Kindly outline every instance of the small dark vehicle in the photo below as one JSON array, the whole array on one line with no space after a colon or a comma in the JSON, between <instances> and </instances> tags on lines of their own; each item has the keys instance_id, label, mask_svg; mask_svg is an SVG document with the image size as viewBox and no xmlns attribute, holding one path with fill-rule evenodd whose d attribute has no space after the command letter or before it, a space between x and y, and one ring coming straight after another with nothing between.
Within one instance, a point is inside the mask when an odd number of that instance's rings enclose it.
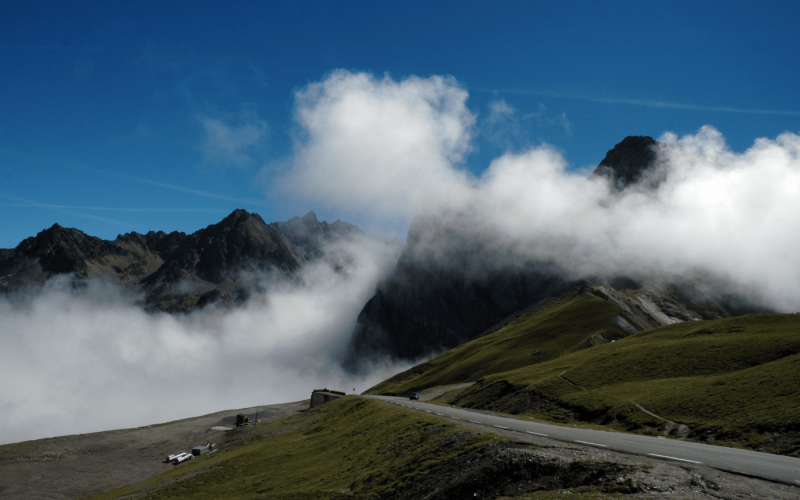
<instances>
[{"instance_id":1,"label":"small dark vehicle","mask_svg":"<svg viewBox=\"0 0 800 500\"><path fill-rule=\"evenodd\" d=\"M419 400L419 394L416 392L411 392L409 396L409 400Z\"/></svg>"}]
</instances>

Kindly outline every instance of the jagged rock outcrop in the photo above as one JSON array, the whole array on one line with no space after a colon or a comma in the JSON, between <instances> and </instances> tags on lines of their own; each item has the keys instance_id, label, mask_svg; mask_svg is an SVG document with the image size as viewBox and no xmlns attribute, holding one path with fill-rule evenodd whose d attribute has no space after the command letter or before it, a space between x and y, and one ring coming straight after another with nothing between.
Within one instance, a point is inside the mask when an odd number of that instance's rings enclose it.
<instances>
[{"instance_id":1,"label":"jagged rock outcrop","mask_svg":"<svg viewBox=\"0 0 800 500\"><path fill-rule=\"evenodd\" d=\"M561 270L551 263L520 259L507 249L483 235L475 233L467 218L460 221L458 217L429 218L419 216L412 221L405 247L394 269L378 284L376 292L360 313L350 343L346 365L356 370L361 360L386 356L397 359L412 359L454 347L474 337L515 311L525 308L544 298L561 295L576 284L563 278Z\"/></svg>"},{"instance_id":2,"label":"jagged rock outcrop","mask_svg":"<svg viewBox=\"0 0 800 500\"><path fill-rule=\"evenodd\" d=\"M146 302L149 307L172 311L190 309L197 305L203 306L219 300L227 304L242 301L248 297L247 287L237 283L241 273L260 273L275 272L278 279L290 277L300 266L285 243L281 234L274 228L266 224L259 215L238 209L218 223L207 227L186 237L157 270L141 281L146 293Z\"/></svg>"},{"instance_id":3,"label":"jagged rock outcrop","mask_svg":"<svg viewBox=\"0 0 800 500\"><path fill-rule=\"evenodd\" d=\"M656 149L659 143L649 136L629 136L607 152L606 156L595 170L589 177L607 177L616 190L621 191L631 185L640 182L647 171L655 167L657 153Z\"/></svg>"},{"instance_id":4,"label":"jagged rock outcrop","mask_svg":"<svg viewBox=\"0 0 800 500\"><path fill-rule=\"evenodd\" d=\"M323 257L323 246L340 238L355 235L365 236L363 232L357 226L338 220L330 224L326 222L319 222L315 213L311 211L302 217L295 217L285 222L276 222L269 225L283 236L284 240L295 258L299 262L306 262Z\"/></svg>"},{"instance_id":5,"label":"jagged rock outcrop","mask_svg":"<svg viewBox=\"0 0 800 500\"><path fill-rule=\"evenodd\" d=\"M79 281L104 278L144 294L144 306L149 310L184 312L214 304L231 305L245 301L254 289L261 289L265 282L295 279L295 275L303 264L325 257L325 245L340 239L366 236L357 226L340 221L330 224L318 221L314 212L283 222L266 224L259 215L242 210L236 210L220 222L189 235L179 232L151 231L144 235L134 232L120 235L113 241L102 240L75 229L63 228L57 224L24 241L14 249L3 249L0 253L0 292L12 292L42 284L56 275L71 275Z\"/></svg>"},{"instance_id":6,"label":"jagged rock outcrop","mask_svg":"<svg viewBox=\"0 0 800 500\"><path fill-rule=\"evenodd\" d=\"M48 274L73 273L80 277L88 277L91 261L95 261L106 257L123 255L125 251L110 242L89 236L76 229L64 228L56 224L33 237L23 240L2 264L0 268L0 273L5 274L14 273L31 265L36 261L42 272Z\"/></svg>"},{"instance_id":7,"label":"jagged rock outcrop","mask_svg":"<svg viewBox=\"0 0 800 500\"><path fill-rule=\"evenodd\" d=\"M80 279L91 279L101 277L112 278L124 284L136 283L145 276L157 269L185 237L183 233L168 234L151 232L146 235L131 233L119 237L113 242L87 235L80 230L54 225L33 237L27 238L14 249L5 249L0 257L0 274L9 279L1 290L12 291L34 284L42 284L54 275L71 274Z\"/></svg>"}]
</instances>

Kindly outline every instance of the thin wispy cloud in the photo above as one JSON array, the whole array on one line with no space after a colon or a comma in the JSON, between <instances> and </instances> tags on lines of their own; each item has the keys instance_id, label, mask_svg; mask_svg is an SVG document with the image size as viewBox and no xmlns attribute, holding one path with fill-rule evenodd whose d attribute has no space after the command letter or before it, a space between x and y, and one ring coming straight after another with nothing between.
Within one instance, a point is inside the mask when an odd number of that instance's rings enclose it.
<instances>
[{"instance_id":1,"label":"thin wispy cloud","mask_svg":"<svg viewBox=\"0 0 800 500\"><path fill-rule=\"evenodd\" d=\"M532 119L537 123L538 127L548 127L555 126L563 129L567 135L571 135L571 128L572 124L567 117L566 111L554 116L548 115L546 106L540 102L537 112L525 114L522 119L530 120Z\"/></svg>"},{"instance_id":2,"label":"thin wispy cloud","mask_svg":"<svg viewBox=\"0 0 800 500\"><path fill-rule=\"evenodd\" d=\"M256 206L269 207L266 203L262 201L227 196L189 188L182 186L173 185L134 177L121 174L108 174L106 175L111 175L116 177L134 182L151 185L172 190L220 200L227 201L239 204L243 203Z\"/></svg>"},{"instance_id":3,"label":"thin wispy cloud","mask_svg":"<svg viewBox=\"0 0 800 500\"><path fill-rule=\"evenodd\" d=\"M18 203L0 203L0 206L11 207L23 207L62 210L78 210L101 211L136 212L159 212L182 213L207 213L222 212L226 209L208 208L164 208L142 207L110 207L64 205L43 203L0 192L0 198L4 198L11 201L15 201Z\"/></svg>"},{"instance_id":4,"label":"thin wispy cloud","mask_svg":"<svg viewBox=\"0 0 800 500\"><path fill-rule=\"evenodd\" d=\"M203 138L199 146L206 164L218 167L230 167L243 168L257 163L269 130L267 123L263 120L252 110L247 110L234 120L226 120L203 116L197 118L204 131Z\"/></svg>"},{"instance_id":5,"label":"thin wispy cloud","mask_svg":"<svg viewBox=\"0 0 800 500\"><path fill-rule=\"evenodd\" d=\"M37 203L0 203L0 206L9 207L37 208L48 209L88 210L93 211L108 211L131 212L159 212L182 213L209 213L224 212L227 210L221 209L205 209L183 208L130 208L108 207L82 206L56 205Z\"/></svg>"},{"instance_id":6,"label":"thin wispy cloud","mask_svg":"<svg viewBox=\"0 0 800 500\"><path fill-rule=\"evenodd\" d=\"M136 228L139 226L121 220L79 212L73 209L64 208L53 206L49 206L41 204L31 203L33 204L0 204L0 206L16 206L28 208L39 208L48 209L67 215L95 221L117 226L129 228Z\"/></svg>"},{"instance_id":7,"label":"thin wispy cloud","mask_svg":"<svg viewBox=\"0 0 800 500\"><path fill-rule=\"evenodd\" d=\"M571 135L571 128L572 124L568 119L565 112L555 115L549 114L546 106L540 102L536 112L522 114L511 106L503 98L489 103L489 111L485 118L479 122L480 131L490 142L507 151L521 150L529 147L536 142L535 135L537 129L555 128L563 130L564 134Z\"/></svg>"},{"instance_id":8,"label":"thin wispy cloud","mask_svg":"<svg viewBox=\"0 0 800 500\"><path fill-rule=\"evenodd\" d=\"M5 193L0 193L0 197L16 203L0 203L1 207L9 207L32 208L48 210L67 215L132 229L140 228L140 225L113 218L86 213L81 211L100 212L143 213L190 213L194 212L211 213L228 212L224 209L202 208L184 208L118 207L78 206L41 203Z\"/></svg>"},{"instance_id":9,"label":"thin wispy cloud","mask_svg":"<svg viewBox=\"0 0 800 500\"><path fill-rule=\"evenodd\" d=\"M176 185L159 182L119 173L104 170L82 164L77 162L55 159L37 154L20 151L0 146L0 152L11 156L15 156L27 160L31 160L42 163L55 165L106 177L111 177L137 183L149 185L171 190L234 203L238 206L242 204L246 204L254 206L265 207L269 206L263 201L223 195Z\"/></svg>"},{"instance_id":10,"label":"thin wispy cloud","mask_svg":"<svg viewBox=\"0 0 800 500\"><path fill-rule=\"evenodd\" d=\"M647 99L632 99L609 97L602 97L570 93L553 92L525 89L498 89L470 88L470 91L495 94L510 94L542 96L610 104L622 104L642 107L696 111L706 111L730 113L772 115L781 116L800 116L800 111L741 108L733 106L717 106L699 105Z\"/></svg>"}]
</instances>

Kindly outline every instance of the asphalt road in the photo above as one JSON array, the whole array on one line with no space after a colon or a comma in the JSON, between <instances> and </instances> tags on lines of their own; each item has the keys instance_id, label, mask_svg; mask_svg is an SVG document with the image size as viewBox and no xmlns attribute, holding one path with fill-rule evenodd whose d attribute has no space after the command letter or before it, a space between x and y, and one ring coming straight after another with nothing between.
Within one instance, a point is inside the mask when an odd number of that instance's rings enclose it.
<instances>
[{"instance_id":1,"label":"asphalt road","mask_svg":"<svg viewBox=\"0 0 800 500\"><path fill-rule=\"evenodd\" d=\"M410 401L404 398L381 396L368 396L395 404L459 421L464 421L489 427L525 433L556 440L570 442L659 459L709 466L720 470L772 480L776 480L796 485L800 483L800 459L796 458L672 439L554 425L493 415L461 408L457 408L416 401Z\"/></svg>"}]
</instances>

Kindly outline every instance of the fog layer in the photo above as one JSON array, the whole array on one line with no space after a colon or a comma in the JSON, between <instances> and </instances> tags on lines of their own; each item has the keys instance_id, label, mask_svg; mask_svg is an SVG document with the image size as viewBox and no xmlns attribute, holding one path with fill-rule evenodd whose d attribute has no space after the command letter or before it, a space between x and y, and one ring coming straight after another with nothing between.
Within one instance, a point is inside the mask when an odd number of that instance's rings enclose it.
<instances>
[{"instance_id":1,"label":"fog layer","mask_svg":"<svg viewBox=\"0 0 800 500\"><path fill-rule=\"evenodd\" d=\"M146 313L115 286L95 281L77 292L69 284L69 277L49 281L42 292L26 303L0 301L0 413L0 443L152 424L232 408L296 401L309 398L312 389L325 387L360 392L398 370L378 367L367 379L353 380L339 369L336 360L349 337L356 316L373 291L376 282L397 259L397 247L363 238L327 250L348 256L346 268L335 270L322 260L303 268L296 284L284 284L250 300L244 307L230 310L207 309L184 316Z\"/></svg>"}]
</instances>

